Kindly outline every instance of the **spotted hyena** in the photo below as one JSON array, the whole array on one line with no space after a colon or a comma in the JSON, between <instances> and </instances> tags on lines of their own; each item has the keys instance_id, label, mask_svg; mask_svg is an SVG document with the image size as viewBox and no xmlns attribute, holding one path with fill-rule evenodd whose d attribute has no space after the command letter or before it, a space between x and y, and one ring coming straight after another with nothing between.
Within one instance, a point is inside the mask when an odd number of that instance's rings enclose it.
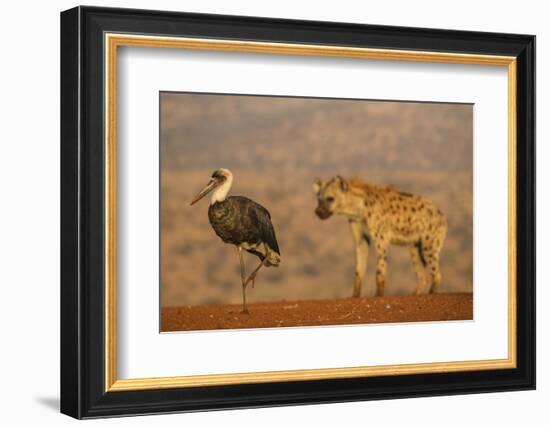
<instances>
[{"instance_id":1,"label":"spotted hyena","mask_svg":"<svg viewBox=\"0 0 550 425\"><path fill-rule=\"evenodd\" d=\"M439 265L440 253L447 231L447 222L442 212L428 199L400 191L393 187L365 183L358 179L347 180L338 175L325 183L316 178L313 188L318 200L318 205L315 211L318 217L324 220L335 214L347 215L356 247L356 269L353 296L359 298L366 270L369 245L375 246L377 260L376 273L377 296L383 295L385 283L387 253L390 244L405 245L409 247L412 262L416 272L418 283L415 294L423 293L427 284L425 266L429 269L432 281L430 289L431 293L437 291L441 282L441 275Z\"/></svg>"}]
</instances>

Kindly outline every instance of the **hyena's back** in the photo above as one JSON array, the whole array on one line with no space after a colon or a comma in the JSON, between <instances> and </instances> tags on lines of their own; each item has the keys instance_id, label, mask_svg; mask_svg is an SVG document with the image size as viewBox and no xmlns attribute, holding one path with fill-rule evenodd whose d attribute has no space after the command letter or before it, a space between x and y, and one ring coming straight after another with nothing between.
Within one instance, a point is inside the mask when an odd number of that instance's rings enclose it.
<instances>
[{"instance_id":1,"label":"hyena's back","mask_svg":"<svg viewBox=\"0 0 550 425\"><path fill-rule=\"evenodd\" d=\"M365 208L364 212L369 232L378 237L389 238L388 242L396 244L410 244L419 243L426 247L431 245L439 251L446 235L447 225L445 216L429 199L401 191L391 186L386 186L370 184L354 179L350 179L350 188L356 192L360 192L364 200Z\"/></svg>"}]
</instances>

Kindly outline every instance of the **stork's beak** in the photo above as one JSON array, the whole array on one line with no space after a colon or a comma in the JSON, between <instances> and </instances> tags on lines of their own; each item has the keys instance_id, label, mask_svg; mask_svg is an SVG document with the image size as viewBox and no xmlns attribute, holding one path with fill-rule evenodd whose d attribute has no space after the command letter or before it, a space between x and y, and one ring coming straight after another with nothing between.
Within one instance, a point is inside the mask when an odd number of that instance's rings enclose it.
<instances>
[{"instance_id":1,"label":"stork's beak","mask_svg":"<svg viewBox=\"0 0 550 425\"><path fill-rule=\"evenodd\" d=\"M198 202L200 200L218 186L219 182L214 179L211 179L207 185L197 194L191 202L190 204L191 206Z\"/></svg>"}]
</instances>

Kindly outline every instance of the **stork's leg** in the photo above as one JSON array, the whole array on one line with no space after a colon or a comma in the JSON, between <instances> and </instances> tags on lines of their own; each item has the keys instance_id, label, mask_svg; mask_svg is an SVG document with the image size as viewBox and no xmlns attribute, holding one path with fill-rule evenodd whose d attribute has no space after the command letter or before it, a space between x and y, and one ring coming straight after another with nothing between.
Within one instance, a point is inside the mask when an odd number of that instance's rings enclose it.
<instances>
[{"instance_id":1,"label":"stork's leg","mask_svg":"<svg viewBox=\"0 0 550 425\"><path fill-rule=\"evenodd\" d=\"M246 290L247 282L246 277L245 266L242 249L241 247L238 247L239 255L240 259L241 275L242 287L243 307L243 311L241 311L245 314L248 314L248 310L246 300Z\"/></svg>"},{"instance_id":2,"label":"stork's leg","mask_svg":"<svg viewBox=\"0 0 550 425\"><path fill-rule=\"evenodd\" d=\"M245 285L246 285L251 282L252 282L252 286L254 287L255 279L258 272L262 266L266 263L267 259L267 256L256 268L250 275L246 280Z\"/></svg>"}]
</instances>

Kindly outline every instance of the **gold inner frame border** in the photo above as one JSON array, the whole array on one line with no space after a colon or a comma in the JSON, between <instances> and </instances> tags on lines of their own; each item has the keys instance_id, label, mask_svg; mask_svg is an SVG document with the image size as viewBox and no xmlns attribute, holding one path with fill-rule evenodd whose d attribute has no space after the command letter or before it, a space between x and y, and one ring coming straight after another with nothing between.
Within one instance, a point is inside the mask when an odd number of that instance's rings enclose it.
<instances>
[{"instance_id":1,"label":"gold inner frame border","mask_svg":"<svg viewBox=\"0 0 550 425\"><path fill-rule=\"evenodd\" d=\"M105 352L104 391L126 391L279 382L366 377L506 369L515 368L517 364L516 341L517 336L516 307L516 199L516 91L517 81L515 56L505 56L351 47L195 38L187 38L108 33L104 34L105 57L104 69L105 119L104 137L105 159L104 213L105 217L105 271L104 275L105 303ZM507 67L508 79L508 354L507 359L481 360L336 368L184 376L117 379L116 268L117 261L116 224L116 183L117 63L117 51L120 46L134 47L163 48L289 55L316 56L400 61L502 66Z\"/></svg>"}]
</instances>

